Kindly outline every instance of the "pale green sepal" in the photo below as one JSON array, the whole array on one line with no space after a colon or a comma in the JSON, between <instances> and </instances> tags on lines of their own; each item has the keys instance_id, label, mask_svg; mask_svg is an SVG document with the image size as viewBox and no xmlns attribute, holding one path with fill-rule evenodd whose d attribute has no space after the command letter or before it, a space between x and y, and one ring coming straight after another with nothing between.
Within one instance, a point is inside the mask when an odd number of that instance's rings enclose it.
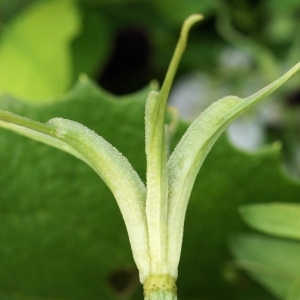
<instances>
[{"instance_id":1,"label":"pale green sepal","mask_svg":"<svg viewBox=\"0 0 300 300\"><path fill-rule=\"evenodd\" d=\"M178 126L179 118L179 114L178 109L172 106L167 106L168 115L170 116L170 120L168 124L168 129L170 137L171 138L172 138L176 131Z\"/></svg>"},{"instance_id":2,"label":"pale green sepal","mask_svg":"<svg viewBox=\"0 0 300 300\"><path fill-rule=\"evenodd\" d=\"M165 137L166 151L167 159L169 158L171 151L171 136L172 138L171 133L169 127L169 125L165 124Z\"/></svg>"},{"instance_id":3,"label":"pale green sepal","mask_svg":"<svg viewBox=\"0 0 300 300\"><path fill-rule=\"evenodd\" d=\"M124 219L127 229L135 261L140 272L141 282L149 274L149 261L148 236L144 210L146 193L146 188L126 158L115 148L101 137L91 130L84 126L76 122L60 118L56 118L51 120L45 124L38 122L4 111L0 111L0 126L7 129L14 131L22 135L47 144L69 153L81 159L94 169L105 182L111 190L117 201Z\"/></svg>"},{"instance_id":4,"label":"pale green sepal","mask_svg":"<svg viewBox=\"0 0 300 300\"><path fill-rule=\"evenodd\" d=\"M192 25L196 22L202 19L202 15L191 15L184 23L182 28L180 37L178 42L163 84L159 92L154 91L150 92L146 100L145 119L145 134L147 162L147 193L146 210L150 249L151 273L156 274L166 273L168 269L167 264L167 227L168 189L167 162L167 152L166 139L164 127L166 109L166 105L170 89L181 57L185 49L188 33Z\"/></svg>"},{"instance_id":5,"label":"pale green sepal","mask_svg":"<svg viewBox=\"0 0 300 300\"><path fill-rule=\"evenodd\" d=\"M54 118L47 123L55 127L54 135L59 139L65 142L85 157L89 161L93 168L105 182L115 196L124 219L127 229L133 253L137 266L140 271L141 281L146 276L149 268L148 245L148 237L144 211L146 190L144 185L126 158L115 148L105 140L94 132L81 124L69 120L58 118Z\"/></svg>"},{"instance_id":6,"label":"pale green sepal","mask_svg":"<svg viewBox=\"0 0 300 300\"><path fill-rule=\"evenodd\" d=\"M164 126L162 123L162 127L157 126L159 116L156 110L158 103L158 92L150 92L146 102L145 119L146 154L147 156L147 193L146 210L148 230L150 251L151 273L158 274L167 272L166 236L167 232L166 228L167 212L168 185L167 178L167 153Z\"/></svg>"},{"instance_id":7,"label":"pale green sepal","mask_svg":"<svg viewBox=\"0 0 300 300\"><path fill-rule=\"evenodd\" d=\"M67 152L89 164L89 162L76 151L65 143L52 136L53 128L49 125L32 120L12 113L7 111L0 110L0 127L13 131L19 134L51 146L59 149L63 151Z\"/></svg>"},{"instance_id":8,"label":"pale green sepal","mask_svg":"<svg viewBox=\"0 0 300 300\"><path fill-rule=\"evenodd\" d=\"M278 88L285 82L300 70L300 62L281 77L269 85L253 95L244 99L233 96L226 97L214 103L205 110L190 126L171 155L168 162L169 194L168 227L168 253L169 263L172 269L171 275L176 276L180 255L185 214L188 201L195 179L204 160L214 143L225 129L237 118L242 114Z\"/></svg>"},{"instance_id":9,"label":"pale green sepal","mask_svg":"<svg viewBox=\"0 0 300 300\"><path fill-rule=\"evenodd\" d=\"M251 226L256 229L264 232L270 234L283 237L296 239L300 240L300 204L292 203L271 203L269 204L256 204L252 205L242 206L239 210L244 220Z\"/></svg>"},{"instance_id":10,"label":"pale green sepal","mask_svg":"<svg viewBox=\"0 0 300 300\"><path fill-rule=\"evenodd\" d=\"M174 135L177 129L179 118L179 114L178 110L174 107L168 106L167 108L168 116L170 119L168 120L168 124L165 124L164 128L165 130L165 140L167 156L167 159L169 159L171 152L171 142Z\"/></svg>"}]
</instances>

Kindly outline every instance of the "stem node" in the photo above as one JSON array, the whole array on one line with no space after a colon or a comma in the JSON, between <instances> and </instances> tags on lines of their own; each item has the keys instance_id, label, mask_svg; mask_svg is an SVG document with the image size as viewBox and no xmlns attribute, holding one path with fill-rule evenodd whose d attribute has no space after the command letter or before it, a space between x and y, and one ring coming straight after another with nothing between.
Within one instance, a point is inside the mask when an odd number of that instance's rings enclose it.
<instances>
[{"instance_id":1,"label":"stem node","mask_svg":"<svg viewBox=\"0 0 300 300\"><path fill-rule=\"evenodd\" d=\"M150 274L145 280L143 284L144 286L144 294L145 300L176 300L177 298L177 289L176 285L175 280L170 274Z\"/></svg>"}]
</instances>

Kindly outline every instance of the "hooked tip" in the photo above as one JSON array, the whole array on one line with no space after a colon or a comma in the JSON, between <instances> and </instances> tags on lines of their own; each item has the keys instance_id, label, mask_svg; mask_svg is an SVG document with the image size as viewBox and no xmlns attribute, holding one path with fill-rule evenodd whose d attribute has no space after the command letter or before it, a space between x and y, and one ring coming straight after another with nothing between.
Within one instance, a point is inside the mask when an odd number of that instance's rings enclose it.
<instances>
[{"instance_id":1,"label":"hooked tip","mask_svg":"<svg viewBox=\"0 0 300 300\"><path fill-rule=\"evenodd\" d=\"M189 30L193 24L194 25L197 21L198 22L204 19L204 16L201 14L193 14L191 15L185 19L183 26L183 28L187 28Z\"/></svg>"},{"instance_id":2,"label":"hooked tip","mask_svg":"<svg viewBox=\"0 0 300 300\"><path fill-rule=\"evenodd\" d=\"M181 39L182 37L185 41L186 40L189 32L192 26L196 23L200 21L204 18L204 16L200 14L193 14L186 18L182 26L181 31Z\"/></svg>"}]
</instances>

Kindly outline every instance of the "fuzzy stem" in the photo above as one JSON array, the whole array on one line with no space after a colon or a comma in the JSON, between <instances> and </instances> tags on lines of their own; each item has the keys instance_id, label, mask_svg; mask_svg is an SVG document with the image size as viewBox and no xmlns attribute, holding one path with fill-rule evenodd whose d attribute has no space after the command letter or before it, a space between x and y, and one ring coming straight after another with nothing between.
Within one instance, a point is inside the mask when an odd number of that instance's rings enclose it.
<instances>
[{"instance_id":1,"label":"fuzzy stem","mask_svg":"<svg viewBox=\"0 0 300 300\"><path fill-rule=\"evenodd\" d=\"M153 274L146 278L144 282L144 294L145 300L177 300L177 288L175 283L175 279L168 274Z\"/></svg>"}]
</instances>

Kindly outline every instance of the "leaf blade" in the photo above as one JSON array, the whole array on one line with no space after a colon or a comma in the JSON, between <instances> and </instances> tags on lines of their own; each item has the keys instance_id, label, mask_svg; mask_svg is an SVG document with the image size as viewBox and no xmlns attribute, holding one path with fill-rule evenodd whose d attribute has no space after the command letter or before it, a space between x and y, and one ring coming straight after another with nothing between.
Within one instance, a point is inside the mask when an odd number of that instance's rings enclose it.
<instances>
[{"instance_id":1,"label":"leaf blade","mask_svg":"<svg viewBox=\"0 0 300 300\"><path fill-rule=\"evenodd\" d=\"M139 269L141 278L144 278L148 272L149 267L148 246L148 240L144 209L146 189L139 177L125 157L116 149L101 137L91 130L84 126L76 122L60 118L52 119L45 124L38 122L4 111L0 111L0 126L13 131L25 136L47 144L69 153L79 158L85 162L96 171L99 176L104 180L116 198L127 228L134 258Z\"/></svg>"},{"instance_id":2,"label":"leaf blade","mask_svg":"<svg viewBox=\"0 0 300 300\"><path fill-rule=\"evenodd\" d=\"M291 238L295 239L300 240L300 205L295 203L271 203L269 204L255 204L246 206L242 206L239 210L243 218L247 224L256 229L266 233L281 237Z\"/></svg>"},{"instance_id":3,"label":"leaf blade","mask_svg":"<svg viewBox=\"0 0 300 300\"><path fill-rule=\"evenodd\" d=\"M244 269L249 272L249 274L268 288L276 296L285 299L293 286L293 283L299 276L300 258L299 260L300 243L292 241L286 241L281 239L268 237L257 235L244 235L234 238L231 242L231 249L237 260L237 264Z\"/></svg>"},{"instance_id":4,"label":"leaf blade","mask_svg":"<svg viewBox=\"0 0 300 300\"><path fill-rule=\"evenodd\" d=\"M0 50L0 93L8 93L24 98L30 102L45 101L50 97L56 96L60 94L68 88L72 79L72 66L70 48L71 41L80 32L80 17L76 6L73 1L67 0L56 0L54 1L44 1L33 5L16 17L4 30L1 37Z\"/></svg>"}]
</instances>

